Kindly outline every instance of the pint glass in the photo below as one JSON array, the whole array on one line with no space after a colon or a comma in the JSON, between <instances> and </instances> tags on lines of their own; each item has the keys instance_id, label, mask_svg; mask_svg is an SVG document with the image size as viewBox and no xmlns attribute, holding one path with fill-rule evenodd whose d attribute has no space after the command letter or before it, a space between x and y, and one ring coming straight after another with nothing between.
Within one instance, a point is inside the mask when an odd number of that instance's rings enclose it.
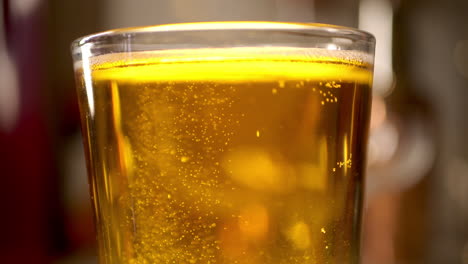
<instances>
[{"instance_id":1,"label":"pint glass","mask_svg":"<svg viewBox=\"0 0 468 264\"><path fill-rule=\"evenodd\" d=\"M100 264L209 263L249 264L276 263L358 263L360 227L373 65L374 38L367 33L348 28L327 25L265 22L217 22L167 25L116 30L85 37L74 42L72 47L92 202L94 207L99 250Z\"/></svg>"}]
</instances>

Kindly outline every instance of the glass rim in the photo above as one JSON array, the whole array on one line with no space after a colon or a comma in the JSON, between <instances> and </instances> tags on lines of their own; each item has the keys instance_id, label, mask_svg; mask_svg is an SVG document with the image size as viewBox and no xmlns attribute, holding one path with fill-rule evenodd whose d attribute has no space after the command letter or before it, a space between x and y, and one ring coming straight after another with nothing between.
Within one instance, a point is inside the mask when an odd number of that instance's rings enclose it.
<instances>
[{"instance_id":1,"label":"glass rim","mask_svg":"<svg viewBox=\"0 0 468 264\"><path fill-rule=\"evenodd\" d=\"M371 33L355 28L330 24L314 23L286 22L268 21L216 21L212 22L199 22L179 23L144 26L119 28L100 32L88 35L76 39L71 43L72 51L89 43L95 43L107 38L122 35L126 35L138 33L156 33L179 32L214 31L254 30L289 31L297 31L315 33L324 32L330 34L337 34L337 37L346 37L355 40L364 41L370 44L375 44L375 38Z\"/></svg>"}]
</instances>

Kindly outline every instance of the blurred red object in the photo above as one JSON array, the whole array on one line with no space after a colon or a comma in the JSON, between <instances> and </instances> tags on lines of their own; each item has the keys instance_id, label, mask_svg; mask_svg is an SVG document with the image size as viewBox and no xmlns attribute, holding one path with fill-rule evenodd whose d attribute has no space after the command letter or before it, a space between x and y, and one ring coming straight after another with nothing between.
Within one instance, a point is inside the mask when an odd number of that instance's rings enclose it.
<instances>
[{"instance_id":1,"label":"blurred red object","mask_svg":"<svg viewBox=\"0 0 468 264\"><path fill-rule=\"evenodd\" d=\"M2 215L0 219L0 263L50 263L53 249L54 237L53 226L59 223L57 216L60 212L57 200L57 171L54 160L52 139L44 109L43 92L45 75L43 47L45 32L43 15L44 6L41 0L33 1L3 1L1 9L0 32L0 79L2 83L0 87L0 169L3 187L0 193L0 211Z\"/></svg>"}]
</instances>

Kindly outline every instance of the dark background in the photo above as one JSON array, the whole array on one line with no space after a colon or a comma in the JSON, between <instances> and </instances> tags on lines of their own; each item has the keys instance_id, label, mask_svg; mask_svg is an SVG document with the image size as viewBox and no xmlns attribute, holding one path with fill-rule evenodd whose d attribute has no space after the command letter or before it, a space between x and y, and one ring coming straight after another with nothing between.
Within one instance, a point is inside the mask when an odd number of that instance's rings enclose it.
<instances>
[{"instance_id":1,"label":"dark background","mask_svg":"<svg viewBox=\"0 0 468 264\"><path fill-rule=\"evenodd\" d=\"M2 0L0 20L0 263L96 263L95 240L79 126L79 119L69 45L75 38L110 28L180 22L216 20L273 20L330 23L366 29L376 35L378 44L376 64L375 87L363 243L363 264L420 263L468 263L468 103L468 1L464 0L340 0L240 0L236 1L220 0L100 0Z\"/></svg>"}]
</instances>

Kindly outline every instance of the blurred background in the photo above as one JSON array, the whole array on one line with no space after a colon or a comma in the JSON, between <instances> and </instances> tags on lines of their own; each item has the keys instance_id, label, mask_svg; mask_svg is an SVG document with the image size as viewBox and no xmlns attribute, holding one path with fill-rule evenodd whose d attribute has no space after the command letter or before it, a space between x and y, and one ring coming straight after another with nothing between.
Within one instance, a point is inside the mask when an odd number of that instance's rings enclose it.
<instances>
[{"instance_id":1,"label":"blurred background","mask_svg":"<svg viewBox=\"0 0 468 264\"><path fill-rule=\"evenodd\" d=\"M2 0L0 7L0 172L2 180L0 194L0 263L19 263L86 264L96 263L95 240L80 131L72 65L69 48L71 41L78 37L111 28L191 21L239 20L267 20L329 23L361 28L377 36L377 48L373 107L364 222L363 251L363 264L468 263L468 103L468 0L201 0L197 1L183 0Z\"/></svg>"}]
</instances>

